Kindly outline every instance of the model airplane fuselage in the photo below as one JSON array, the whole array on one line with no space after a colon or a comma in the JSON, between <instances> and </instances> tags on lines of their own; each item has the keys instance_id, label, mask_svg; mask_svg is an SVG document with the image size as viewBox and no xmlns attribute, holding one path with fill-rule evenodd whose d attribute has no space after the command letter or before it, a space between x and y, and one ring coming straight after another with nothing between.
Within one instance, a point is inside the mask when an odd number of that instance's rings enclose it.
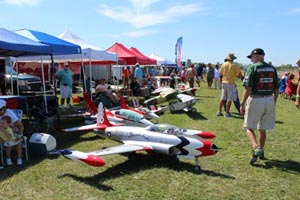
<instances>
[{"instance_id":1,"label":"model airplane fuselage","mask_svg":"<svg viewBox=\"0 0 300 200\"><path fill-rule=\"evenodd\" d=\"M197 157L202 156L207 156L215 154L218 150L216 146L211 141L207 140L199 140L189 137L179 136L152 131L139 127L108 127L105 131L105 135L110 138L117 141L121 141L126 144L138 144L151 151L164 154L171 155L177 155Z\"/></svg>"}]
</instances>

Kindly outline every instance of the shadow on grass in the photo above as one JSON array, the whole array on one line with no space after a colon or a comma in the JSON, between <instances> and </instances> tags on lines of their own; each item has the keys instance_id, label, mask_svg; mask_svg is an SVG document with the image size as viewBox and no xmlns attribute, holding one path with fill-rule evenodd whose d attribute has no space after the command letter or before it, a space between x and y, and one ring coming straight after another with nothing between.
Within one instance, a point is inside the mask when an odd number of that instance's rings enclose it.
<instances>
[{"instance_id":1,"label":"shadow on grass","mask_svg":"<svg viewBox=\"0 0 300 200\"><path fill-rule=\"evenodd\" d=\"M114 190L113 186L102 184L107 180L108 180L140 172L140 171L147 170L155 168L167 168L171 170L178 171L185 171L193 173L194 165L189 163L181 162L179 160L169 156L163 155L154 155L136 154L134 159L128 160L124 162L111 167L105 171L90 177L85 177L72 174L64 174L58 178L63 178L68 177L73 179L77 181L85 183L91 186L104 191ZM200 175L204 175L214 177L218 177L226 179L235 179L234 177L219 173L209 170L202 170Z\"/></svg>"},{"instance_id":2,"label":"shadow on grass","mask_svg":"<svg viewBox=\"0 0 300 200\"><path fill-rule=\"evenodd\" d=\"M282 171L290 173L300 173L300 162L296 162L291 160L284 161L278 160L266 160L265 165L259 164L257 164L254 166L266 169L276 168Z\"/></svg>"},{"instance_id":3,"label":"shadow on grass","mask_svg":"<svg viewBox=\"0 0 300 200\"><path fill-rule=\"evenodd\" d=\"M207 118L203 116L201 112L191 113L193 112L188 112L187 114L191 119L196 120L209 120Z\"/></svg>"},{"instance_id":4,"label":"shadow on grass","mask_svg":"<svg viewBox=\"0 0 300 200\"><path fill-rule=\"evenodd\" d=\"M14 164L11 166L4 166L4 169L0 170L0 181L5 180L31 167L39 163L45 159L51 159L56 158L59 156L57 155L45 156L41 156L30 153L30 145L28 142L28 147L29 159L27 162L23 157L23 165L21 166L16 165L16 152L12 152L13 160ZM75 144L79 143L83 141L90 141L95 140L100 138L99 136L95 135L91 137L81 137L87 132L67 133L60 133L55 130L51 130L50 134L56 138L57 144L57 149L66 149ZM64 123L65 126L71 126L74 122L74 120L65 120Z\"/></svg>"}]
</instances>

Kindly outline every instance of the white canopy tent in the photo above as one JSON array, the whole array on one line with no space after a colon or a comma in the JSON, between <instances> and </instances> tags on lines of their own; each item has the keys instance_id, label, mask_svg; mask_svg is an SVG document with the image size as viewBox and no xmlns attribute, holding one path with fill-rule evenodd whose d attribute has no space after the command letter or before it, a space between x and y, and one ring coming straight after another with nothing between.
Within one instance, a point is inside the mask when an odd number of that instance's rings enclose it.
<instances>
[{"instance_id":1,"label":"white canopy tent","mask_svg":"<svg viewBox=\"0 0 300 200\"><path fill-rule=\"evenodd\" d=\"M104 64L108 64L106 63L112 64L112 61L114 64L118 62L118 54L105 51L106 50L101 50L97 47L86 42L79 37L70 32L71 31L66 30L61 34L57 37L59 38L80 46L81 46L82 50L82 58L85 62L88 58L89 64L89 69L90 85L92 85L92 81L93 75L98 73L92 73L92 63L100 61ZM75 59L73 58L75 57L71 58L66 58L69 60ZM108 75L107 71L105 74ZM105 78L108 79L108 77Z\"/></svg>"},{"instance_id":2,"label":"white canopy tent","mask_svg":"<svg viewBox=\"0 0 300 200\"><path fill-rule=\"evenodd\" d=\"M118 56L116 53L112 53L108 52L86 42L79 37L70 32L71 31L66 30L61 34L57 37L59 38L72 43L80 46L82 50L82 53L83 59L88 59L92 61L112 61L117 62L118 60ZM70 59L76 59L76 57L71 58L71 57L69 54L68 57L70 57Z\"/></svg>"},{"instance_id":3,"label":"white canopy tent","mask_svg":"<svg viewBox=\"0 0 300 200\"><path fill-rule=\"evenodd\" d=\"M151 53L148 57L152 58L157 60L157 64L160 65L175 65L175 62L170 61L157 55L153 53Z\"/></svg>"}]
</instances>

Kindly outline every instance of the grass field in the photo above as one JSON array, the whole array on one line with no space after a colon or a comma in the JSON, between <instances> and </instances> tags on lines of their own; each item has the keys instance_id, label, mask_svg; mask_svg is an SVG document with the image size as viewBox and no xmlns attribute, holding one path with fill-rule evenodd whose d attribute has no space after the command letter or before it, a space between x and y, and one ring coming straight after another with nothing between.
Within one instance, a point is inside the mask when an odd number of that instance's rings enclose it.
<instances>
[{"instance_id":1,"label":"grass field","mask_svg":"<svg viewBox=\"0 0 300 200\"><path fill-rule=\"evenodd\" d=\"M265 153L267 160L259 160L255 167L248 164L250 153L250 144L242 128L243 118L237 114L235 108L231 108L234 118L217 117L216 113L220 94L220 90L208 90L205 81L196 94L197 102L196 106L198 113L194 114L178 113L172 114L166 113L159 118L158 123L168 123L187 128L213 131L217 136L213 141L221 149L215 156L199 158L202 169L201 175L193 173L194 160L184 160L176 161L164 156L159 156L152 157L143 153L137 160L129 160L125 157L120 155L113 155L104 157L107 163L103 168L94 168L56 156L45 157L41 156L31 156L29 161L24 163L23 168L5 166L5 170L0 170L0 199L41 199L45 200L76 199L107 199L111 200L120 199L154 200L161 199L179 200L201 199L300 199L300 147L295 143L300 136L299 129L300 112L296 108L293 101L282 98L278 99L276 111L276 126L274 130L268 131ZM64 148L70 148L85 151L91 151L119 144L113 141L101 139L91 132L85 133L60 134L52 131L47 132L56 136L59 149ZM60 123L65 126L78 126L80 121L66 120ZM240 97L242 92L241 82L238 86Z\"/></svg>"}]
</instances>

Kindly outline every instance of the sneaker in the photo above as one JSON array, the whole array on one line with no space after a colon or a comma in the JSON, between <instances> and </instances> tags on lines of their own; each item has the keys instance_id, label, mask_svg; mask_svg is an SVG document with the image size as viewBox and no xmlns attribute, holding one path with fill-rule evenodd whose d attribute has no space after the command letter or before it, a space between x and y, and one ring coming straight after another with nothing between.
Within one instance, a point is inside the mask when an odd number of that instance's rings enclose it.
<instances>
[{"instance_id":1,"label":"sneaker","mask_svg":"<svg viewBox=\"0 0 300 200\"><path fill-rule=\"evenodd\" d=\"M265 150L261 149L262 151L260 155L259 156L260 159L262 160L266 160L265 156L264 155L264 151Z\"/></svg>"},{"instance_id":2,"label":"sneaker","mask_svg":"<svg viewBox=\"0 0 300 200\"><path fill-rule=\"evenodd\" d=\"M68 104L67 107L67 109L71 109L72 108L71 104Z\"/></svg>"},{"instance_id":3,"label":"sneaker","mask_svg":"<svg viewBox=\"0 0 300 200\"><path fill-rule=\"evenodd\" d=\"M0 166L0 170L3 169L5 168L2 166Z\"/></svg>"},{"instance_id":4,"label":"sneaker","mask_svg":"<svg viewBox=\"0 0 300 200\"><path fill-rule=\"evenodd\" d=\"M7 158L6 161L7 165L10 165L8 166L12 165L12 161L11 158Z\"/></svg>"},{"instance_id":5,"label":"sneaker","mask_svg":"<svg viewBox=\"0 0 300 200\"><path fill-rule=\"evenodd\" d=\"M253 165L257 160L259 156L260 157L264 154L262 149L261 148L257 148L252 151L252 155L249 162L251 164L249 165Z\"/></svg>"},{"instance_id":6,"label":"sneaker","mask_svg":"<svg viewBox=\"0 0 300 200\"><path fill-rule=\"evenodd\" d=\"M215 115L219 116L223 116L222 112L217 112L217 114Z\"/></svg>"},{"instance_id":7,"label":"sneaker","mask_svg":"<svg viewBox=\"0 0 300 200\"><path fill-rule=\"evenodd\" d=\"M61 111L64 112L67 110L65 108L62 104L61 109Z\"/></svg>"},{"instance_id":8,"label":"sneaker","mask_svg":"<svg viewBox=\"0 0 300 200\"><path fill-rule=\"evenodd\" d=\"M22 158L18 158L17 161L17 165L22 165Z\"/></svg>"},{"instance_id":9,"label":"sneaker","mask_svg":"<svg viewBox=\"0 0 300 200\"><path fill-rule=\"evenodd\" d=\"M231 113L227 113L223 116L227 118L228 118L232 117Z\"/></svg>"}]
</instances>

